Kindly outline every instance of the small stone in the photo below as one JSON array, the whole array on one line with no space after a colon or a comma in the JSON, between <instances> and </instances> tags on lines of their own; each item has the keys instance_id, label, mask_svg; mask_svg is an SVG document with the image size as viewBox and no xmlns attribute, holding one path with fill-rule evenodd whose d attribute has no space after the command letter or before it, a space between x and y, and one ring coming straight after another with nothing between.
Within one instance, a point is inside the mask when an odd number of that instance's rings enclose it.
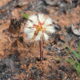
<instances>
[{"instance_id":1,"label":"small stone","mask_svg":"<svg viewBox=\"0 0 80 80\"><path fill-rule=\"evenodd\" d=\"M73 33L74 34L78 36L80 36L80 25L73 25L72 24L71 29Z\"/></svg>"},{"instance_id":2,"label":"small stone","mask_svg":"<svg viewBox=\"0 0 80 80\"><path fill-rule=\"evenodd\" d=\"M57 5L56 4L60 1L58 0L44 0L46 3L47 4L51 6Z\"/></svg>"}]
</instances>

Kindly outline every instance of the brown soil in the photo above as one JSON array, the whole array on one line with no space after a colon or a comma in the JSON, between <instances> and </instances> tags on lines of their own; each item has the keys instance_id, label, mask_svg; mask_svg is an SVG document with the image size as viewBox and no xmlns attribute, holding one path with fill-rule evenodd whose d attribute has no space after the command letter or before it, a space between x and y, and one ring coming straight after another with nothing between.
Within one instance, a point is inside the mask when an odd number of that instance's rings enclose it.
<instances>
[{"instance_id":1,"label":"brown soil","mask_svg":"<svg viewBox=\"0 0 80 80\"><path fill-rule=\"evenodd\" d=\"M66 9L66 11L65 13L61 11L59 7L51 6L47 4L46 8L44 10L46 11L41 11L38 9L38 5L35 9L35 2L38 0L18 0L16 1L19 1L19 4L13 2L17 0L1 0L0 1L0 69L0 80L80 80L80 79L76 72L70 64L65 61L69 56L69 53L66 52L66 47L67 45L73 48L74 49L76 49L75 45L77 45L77 43L73 43L77 40L79 40L79 37L71 33L67 33L67 29L73 24L80 24L80 5L77 4L77 6L72 8L71 9L69 13ZM41 12L49 16L54 20L58 22L56 23L60 29L61 30L57 30L57 31L55 34L51 35L51 39L50 40L45 42L44 47L44 60L41 62L39 59L39 46L38 42L33 42L27 41L24 33L23 32L23 28L27 20L22 17L22 14L23 12L29 14L29 15L32 14L36 13ZM26 8L30 5L34 6L30 9L26 10ZM39 5L41 10L42 8L43 10L44 5ZM14 1L11 3L14 4L13 6L7 3L12 2L10 1ZM7 5L7 7L4 6ZM67 0L68 2L69 0ZM69 1L73 1L71 0ZM12 24L11 22L12 20Z\"/></svg>"}]
</instances>

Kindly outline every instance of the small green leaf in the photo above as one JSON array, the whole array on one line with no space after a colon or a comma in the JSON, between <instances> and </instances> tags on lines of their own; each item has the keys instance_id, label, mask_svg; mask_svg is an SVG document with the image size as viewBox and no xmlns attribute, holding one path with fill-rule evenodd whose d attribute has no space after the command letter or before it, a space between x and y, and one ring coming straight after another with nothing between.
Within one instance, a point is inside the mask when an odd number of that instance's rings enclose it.
<instances>
[{"instance_id":1,"label":"small green leaf","mask_svg":"<svg viewBox=\"0 0 80 80\"><path fill-rule=\"evenodd\" d=\"M69 49L75 56L75 57L79 59L80 58L80 54L79 53L75 51L70 48Z\"/></svg>"},{"instance_id":2,"label":"small green leaf","mask_svg":"<svg viewBox=\"0 0 80 80\"><path fill-rule=\"evenodd\" d=\"M66 61L72 65L73 68L76 70L77 74L80 76L80 64L77 59L80 59L80 53L70 48L69 49L73 55L73 57L68 58ZM80 49L80 42L78 46L79 46L79 49ZM78 58L76 59L76 58Z\"/></svg>"},{"instance_id":3,"label":"small green leaf","mask_svg":"<svg viewBox=\"0 0 80 80\"><path fill-rule=\"evenodd\" d=\"M79 75L80 75L80 63L76 63L73 67L74 67Z\"/></svg>"},{"instance_id":4,"label":"small green leaf","mask_svg":"<svg viewBox=\"0 0 80 80\"><path fill-rule=\"evenodd\" d=\"M71 59L67 59L66 61L72 65L76 64L75 63L75 60Z\"/></svg>"},{"instance_id":5,"label":"small green leaf","mask_svg":"<svg viewBox=\"0 0 80 80\"><path fill-rule=\"evenodd\" d=\"M78 46L78 50L80 54L80 41L79 39Z\"/></svg>"},{"instance_id":6,"label":"small green leaf","mask_svg":"<svg viewBox=\"0 0 80 80\"><path fill-rule=\"evenodd\" d=\"M80 58L80 54L75 51L72 51L72 52L76 57L77 58L79 59Z\"/></svg>"},{"instance_id":7,"label":"small green leaf","mask_svg":"<svg viewBox=\"0 0 80 80\"><path fill-rule=\"evenodd\" d=\"M28 19L29 18L29 14L24 13L23 15L23 19L24 18Z\"/></svg>"}]
</instances>

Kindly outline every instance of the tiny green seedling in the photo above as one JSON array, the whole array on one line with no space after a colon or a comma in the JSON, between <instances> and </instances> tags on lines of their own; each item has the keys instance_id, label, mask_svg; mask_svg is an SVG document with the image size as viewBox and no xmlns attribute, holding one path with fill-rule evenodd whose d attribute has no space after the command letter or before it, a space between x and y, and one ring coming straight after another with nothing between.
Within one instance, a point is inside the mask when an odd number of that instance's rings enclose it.
<instances>
[{"instance_id":1,"label":"tiny green seedling","mask_svg":"<svg viewBox=\"0 0 80 80\"><path fill-rule=\"evenodd\" d=\"M22 16L24 17L22 18L28 19L29 18L29 14L24 13Z\"/></svg>"},{"instance_id":2,"label":"tiny green seedling","mask_svg":"<svg viewBox=\"0 0 80 80\"><path fill-rule=\"evenodd\" d=\"M79 76L80 76L80 42L79 40L78 46L77 50L78 48L78 52L70 48L69 49L70 53L71 51L70 58L67 59L67 63L68 61L73 67L76 71Z\"/></svg>"}]
</instances>

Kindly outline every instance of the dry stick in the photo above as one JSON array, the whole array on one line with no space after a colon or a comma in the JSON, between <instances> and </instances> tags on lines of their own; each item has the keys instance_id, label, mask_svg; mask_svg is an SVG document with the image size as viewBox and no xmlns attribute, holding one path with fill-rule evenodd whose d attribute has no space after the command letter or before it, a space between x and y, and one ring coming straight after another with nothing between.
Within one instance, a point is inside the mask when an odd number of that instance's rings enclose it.
<instances>
[{"instance_id":1,"label":"dry stick","mask_svg":"<svg viewBox=\"0 0 80 80\"><path fill-rule=\"evenodd\" d=\"M39 41L40 53L40 59L42 62L43 58L43 44L42 40Z\"/></svg>"}]
</instances>

